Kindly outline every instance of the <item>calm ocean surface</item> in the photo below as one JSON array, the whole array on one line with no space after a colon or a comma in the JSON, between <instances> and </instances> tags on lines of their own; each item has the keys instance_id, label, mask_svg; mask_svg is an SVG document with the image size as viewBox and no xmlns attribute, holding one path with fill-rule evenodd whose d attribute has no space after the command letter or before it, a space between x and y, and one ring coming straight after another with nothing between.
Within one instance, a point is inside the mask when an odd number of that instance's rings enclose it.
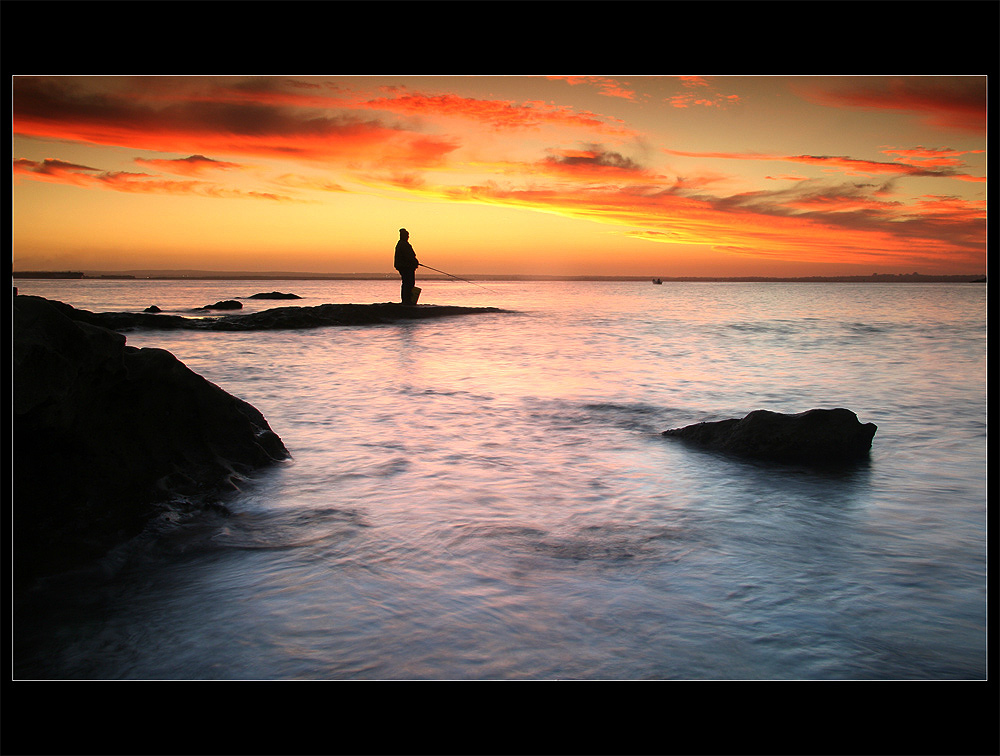
<instances>
[{"instance_id":1,"label":"calm ocean surface","mask_svg":"<svg viewBox=\"0 0 1000 756\"><path fill-rule=\"evenodd\" d=\"M259 408L294 458L261 473L225 502L233 513L179 521L110 555L100 575L67 575L39 589L29 632L15 641L15 677L133 679L979 679L986 677L987 497L986 286L970 284L485 282L420 282L423 303L502 307L515 312L377 326L241 333L132 331L129 345L164 347L205 378ZM660 435L665 429L767 409L782 412L846 406L878 427L869 465L837 474L752 464L690 449ZM246 311L331 302L386 302L398 298L398 281L17 281L17 289L96 311L140 310L154 303L167 313L273 290L300 294L300 302L245 301Z\"/></svg>"}]
</instances>

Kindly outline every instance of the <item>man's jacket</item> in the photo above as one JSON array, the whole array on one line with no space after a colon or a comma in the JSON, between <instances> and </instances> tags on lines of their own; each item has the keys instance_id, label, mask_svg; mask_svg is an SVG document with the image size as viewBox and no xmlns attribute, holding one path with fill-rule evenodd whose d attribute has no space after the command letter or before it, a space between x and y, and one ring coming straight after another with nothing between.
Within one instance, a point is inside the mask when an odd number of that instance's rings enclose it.
<instances>
[{"instance_id":1,"label":"man's jacket","mask_svg":"<svg viewBox=\"0 0 1000 756\"><path fill-rule=\"evenodd\" d=\"M398 242L395 248L394 264L394 268L399 271L410 270L415 270L419 265L417 258L413 249L409 242L401 239Z\"/></svg>"}]
</instances>

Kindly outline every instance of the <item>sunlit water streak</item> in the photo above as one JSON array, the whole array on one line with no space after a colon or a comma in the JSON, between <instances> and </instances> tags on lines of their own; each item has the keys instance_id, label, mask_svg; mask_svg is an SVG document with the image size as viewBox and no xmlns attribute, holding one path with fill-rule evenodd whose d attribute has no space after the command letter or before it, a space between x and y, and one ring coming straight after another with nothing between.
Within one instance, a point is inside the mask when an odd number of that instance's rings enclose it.
<instances>
[{"instance_id":1,"label":"sunlit water streak","mask_svg":"<svg viewBox=\"0 0 1000 756\"><path fill-rule=\"evenodd\" d=\"M376 326L244 333L131 332L130 345L165 347L198 373L259 408L292 452L294 460L262 472L226 503L232 514L211 513L171 523L110 556L95 587L93 575L67 575L40 590L30 633L17 639L14 673L26 677L170 678L503 679L966 679L986 676L986 287L967 284L699 284L489 282L492 293L468 284L425 282L422 302L500 306L514 312ZM786 412L839 405L878 425L870 464L837 474L752 464L682 447L659 435L663 429L765 409ZM397 282L17 281L18 288L92 310L140 310L153 303L172 313L260 291L291 291L305 297L297 302L245 301L246 308L394 300Z\"/></svg>"}]
</instances>

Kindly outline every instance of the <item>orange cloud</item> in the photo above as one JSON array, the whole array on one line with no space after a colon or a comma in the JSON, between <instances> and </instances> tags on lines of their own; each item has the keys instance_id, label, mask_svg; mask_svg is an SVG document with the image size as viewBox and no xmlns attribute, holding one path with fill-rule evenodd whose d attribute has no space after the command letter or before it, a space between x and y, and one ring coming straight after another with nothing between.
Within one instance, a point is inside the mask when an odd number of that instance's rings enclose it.
<instances>
[{"instance_id":1,"label":"orange cloud","mask_svg":"<svg viewBox=\"0 0 1000 756\"><path fill-rule=\"evenodd\" d=\"M324 179L293 174L285 174L275 178L274 181L280 185L293 188L329 192L343 192L347 191L343 186L335 182Z\"/></svg>"},{"instance_id":2,"label":"orange cloud","mask_svg":"<svg viewBox=\"0 0 1000 756\"><path fill-rule=\"evenodd\" d=\"M674 108L686 108L694 106L715 107L724 109L729 106L740 102L740 96L733 94L725 95L720 93L706 94L698 91L702 88L709 89L710 83L702 76L679 76L679 80L688 91L666 98L667 102Z\"/></svg>"},{"instance_id":3,"label":"orange cloud","mask_svg":"<svg viewBox=\"0 0 1000 756\"><path fill-rule=\"evenodd\" d=\"M63 161L47 159L40 163L24 159L13 160L13 173L31 178L79 186L99 187L122 192L195 195L204 197L265 199L283 201L293 198L268 192L250 191L226 188L203 181L180 181L164 179L142 173L100 171L90 167L71 164Z\"/></svg>"},{"instance_id":4,"label":"orange cloud","mask_svg":"<svg viewBox=\"0 0 1000 756\"><path fill-rule=\"evenodd\" d=\"M502 187L494 183L463 187L428 186L408 187L427 198L525 208L627 227L626 234L665 243L702 245L748 255L795 260L819 260L844 263L870 261L923 260L929 265L941 264L981 266L985 239L985 203L933 197L911 205L887 198L889 187L881 184L850 184L823 187L812 185L773 192L750 192L728 196L688 193L682 185L650 182L644 185L580 187Z\"/></svg>"},{"instance_id":5,"label":"orange cloud","mask_svg":"<svg viewBox=\"0 0 1000 756\"><path fill-rule=\"evenodd\" d=\"M802 181L808 180L808 177L796 174L782 174L780 175L771 175L765 176L766 179L771 180Z\"/></svg>"},{"instance_id":6,"label":"orange cloud","mask_svg":"<svg viewBox=\"0 0 1000 756\"><path fill-rule=\"evenodd\" d=\"M146 165L162 170L183 175L196 175L212 170L225 170L239 168L238 164L208 158L202 155L192 155L186 158L176 159L150 159L136 158L135 163Z\"/></svg>"},{"instance_id":7,"label":"orange cloud","mask_svg":"<svg viewBox=\"0 0 1000 756\"><path fill-rule=\"evenodd\" d=\"M935 168L949 168L965 165L958 157L968 154L980 154L986 152L982 150L956 150L949 148L928 149L921 147L915 148L882 150L885 155L899 155L897 161L905 164ZM985 180L985 176L981 178L965 176L960 176L969 180Z\"/></svg>"},{"instance_id":8,"label":"orange cloud","mask_svg":"<svg viewBox=\"0 0 1000 756\"><path fill-rule=\"evenodd\" d=\"M621 120L595 114L588 111L578 111L568 106L557 106L539 101L517 102L471 98L450 94L427 94L406 92L396 96L359 100L354 103L358 107L408 114L428 115L463 118L487 125L494 129L535 129L544 125L577 127L620 134L626 131ZM401 87L392 91L403 91Z\"/></svg>"},{"instance_id":9,"label":"orange cloud","mask_svg":"<svg viewBox=\"0 0 1000 756\"><path fill-rule=\"evenodd\" d=\"M739 101L739 97L735 95L724 96L720 95L710 98L699 97L693 94L686 93L669 97L667 100L673 107L680 108L686 108L694 106L715 107L724 108Z\"/></svg>"},{"instance_id":10,"label":"orange cloud","mask_svg":"<svg viewBox=\"0 0 1000 756\"><path fill-rule=\"evenodd\" d=\"M548 80L561 80L566 82L572 86L583 84L597 87L599 94L607 96L631 100L636 99L636 93L625 85L615 80L604 77L592 76L548 76Z\"/></svg>"}]
</instances>

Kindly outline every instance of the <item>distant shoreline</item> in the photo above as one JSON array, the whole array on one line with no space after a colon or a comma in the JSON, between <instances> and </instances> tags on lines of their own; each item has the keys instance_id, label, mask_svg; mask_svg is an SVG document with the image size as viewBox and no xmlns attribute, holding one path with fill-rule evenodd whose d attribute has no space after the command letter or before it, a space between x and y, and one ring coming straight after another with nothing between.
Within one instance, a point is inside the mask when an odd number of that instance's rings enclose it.
<instances>
[{"instance_id":1,"label":"distant shoreline","mask_svg":"<svg viewBox=\"0 0 1000 756\"><path fill-rule=\"evenodd\" d=\"M471 280L490 281L595 281L618 282L715 282L752 283L765 282L788 283L826 283L831 282L870 283L987 283L986 275L973 274L963 275L927 275L913 273L909 274L887 274L831 276L777 277L771 276L672 276L586 276L506 275L468 274L461 277ZM62 280L398 280L395 274L364 273L352 274L337 274L273 272L159 271L139 271L112 273L73 271L16 271L11 273L13 279ZM423 280L455 280L446 276L420 275Z\"/></svg>"}]
</instances>

